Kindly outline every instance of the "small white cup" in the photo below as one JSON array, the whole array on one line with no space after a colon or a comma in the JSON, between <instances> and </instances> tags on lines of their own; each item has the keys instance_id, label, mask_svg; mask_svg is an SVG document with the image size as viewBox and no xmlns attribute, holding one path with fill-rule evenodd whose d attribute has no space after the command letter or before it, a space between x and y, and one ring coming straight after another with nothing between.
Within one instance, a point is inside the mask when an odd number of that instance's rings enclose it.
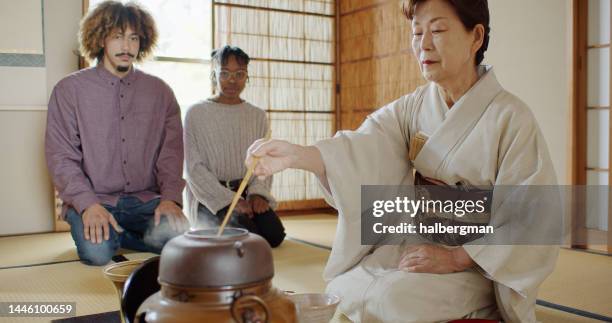
<instances>
[{"instance_id":1,"label":"small white cup","mask_svg":"<svg viewBox=\"0 0 612 323\"><path fill-rule=\"evenodd\" d=\"M319 293L307 293L305 294L291 294L287 296L295 303L297 312L298 322L301 323L328 323L333 317L340 300L339 296L331 294Z\"/></svg>"}]
</instances>

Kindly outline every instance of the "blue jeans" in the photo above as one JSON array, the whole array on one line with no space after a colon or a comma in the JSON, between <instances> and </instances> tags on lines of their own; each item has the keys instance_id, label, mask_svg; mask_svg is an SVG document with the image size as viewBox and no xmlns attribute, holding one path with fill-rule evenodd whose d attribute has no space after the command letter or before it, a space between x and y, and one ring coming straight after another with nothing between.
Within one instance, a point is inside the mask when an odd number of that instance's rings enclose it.
<instances>
[{"instance_id":1,"label":"blue jeans","mask_svg":"<svg viewBox=\"0 0 612 323\"><path fill-rule=\"evenodd\" d=\"M71 208L67 211L66 220L71 225L71 234L77 248L77 253L82 263L89 265L100 266L108 263L120 247L137 251L159 253L168 240L182 233L172 230L165 216L162 216L159 226L154 226L154 211L160 202L160 198L144 203L137 198L129 196L120 198L116 206L103 205L125 231L119 234L109 223L109 239L97 244L85 239L82 217L77 211Z\"/></svg>"}]
</instances>

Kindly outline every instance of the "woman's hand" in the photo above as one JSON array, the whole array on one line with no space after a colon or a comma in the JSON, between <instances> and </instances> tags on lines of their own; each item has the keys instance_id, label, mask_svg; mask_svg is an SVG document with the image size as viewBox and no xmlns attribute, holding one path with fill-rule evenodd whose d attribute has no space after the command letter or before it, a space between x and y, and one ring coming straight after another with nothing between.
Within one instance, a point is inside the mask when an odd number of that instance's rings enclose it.
<instances>
[{"instance_id":1,"label":"woman's hand","mask_svg":"<svg viewBox=\"0 0 612 323\"><path fill-rule=\"evenodd\" d=\"M250 146L247 152L247 158L246 163L247 167L252 163L254 159L253 157L258 157L260 158L258 163L254 170L254 176L267 177L293 166L297 157L298 151L301 146L295 145L283 140L269 140L259 139Z\"/></svg>"},{"instance_id":2,"label":"woman's hand","mask_svg":"<svg viewBox=\"0 0 612 323\"><path fill-rule=\"evenodd\" d=\"M463 248L448 249L435 245L423 244L423 245L408 246L401 256L398 269L418 273L427 273L442 274L463 271L474 266L474 262Z\"/></svg>"},{"instance_id":3,"label":"woman's hand","mask_svg":"<svg viewBox=\"0 0 612 323\"><path fill-rule=\"evenodd\" d=\"M246 163L248 168L257 156L259 160L254 170L254 175L262 179L273 174L289 168L299 169L314 173L329 191L329 185L326 176L325 166L320 151L314 146L304 146L292 144L283 140L269 140L261 139L254 142L248 149Z\"/></svg>"},{"instance_id":4,"label":"woman's hand","mask_svg":"<svg viewBox=\"0 0 612 323\"><path fill-rule=\"evenodd\" d=\"M256 214L260 214L265 212L270 208L267 200L261 196L257 195L253 195L248 198L248 200L254 213Z\"/></svg>"},{"instance_id":5,"label":"woman's hand","mask_svg":"<svg viewBox=\"0 0 612 323\"><path fill-rule=\"evenodd\" d=\"M247 215L250 219L254 216L252 208L250 203L244 199L240 198L238 202L235 207L235 212Z\"/></svg>"}]
</instances>

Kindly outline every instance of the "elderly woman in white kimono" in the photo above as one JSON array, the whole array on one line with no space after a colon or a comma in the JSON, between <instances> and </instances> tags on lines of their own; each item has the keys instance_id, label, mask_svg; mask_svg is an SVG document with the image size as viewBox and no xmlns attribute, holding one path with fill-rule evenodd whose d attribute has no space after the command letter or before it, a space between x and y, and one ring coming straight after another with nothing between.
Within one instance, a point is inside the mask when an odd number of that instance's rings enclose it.
<instances>
[{"instance_id":1,"label":"elderly woman in white kimono","mask_svg":"<svg viewBox=\"0 0 612 323\"><path fill-rule=\"evenodd\" d=\"M326 194L326 200L339 211L338 229L324 275L328 283L327 291L341 296L340 311L354 322L437 322L463 318L501 319L507 322L534 322L537 288L553 269L558 253L557 246L467 244L452 248L434 243L368 246L361 244L360 185L413 185L415 172L435 182L451 185L458 183L475 186L522 185L556 185L556 178L546 144L532 113L524 103L501 87L491 67L481 65L488 42L489 16L487 0L410 0L403 8L412 25L412 47L427 84L371 114L357 131L339 131L334 138L321 141L312 146L299 146L281 140L257 141L249 149L247 164L260 157L254 174L264 177L288 168L303 169L316 174ZM426 134L427 140L419 152L410 151L410 142L418 133ZM411 154L415 156L412 162L406 157Z\"/></svg>"}]
</instances>

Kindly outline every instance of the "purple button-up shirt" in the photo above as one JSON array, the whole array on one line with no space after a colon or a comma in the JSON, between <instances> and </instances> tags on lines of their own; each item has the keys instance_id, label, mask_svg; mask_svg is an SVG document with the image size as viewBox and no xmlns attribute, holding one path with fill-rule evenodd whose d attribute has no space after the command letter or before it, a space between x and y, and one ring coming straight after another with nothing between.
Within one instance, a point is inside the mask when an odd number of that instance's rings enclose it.
<instances>
[{"instance_id":1,"label":"purple button-up shirt","mask_svg":"<svg viewBox=\"0 0 612 323\"><path fill-rule=\"evenodd\" d=\"M55 86L49 102L45 145L47 165L60 197L64 202L64 215L67 206L73 207L80 213L95 203L116 205L120 195L134 196L145 202L158 197L182 204L182 191L184 187L183 172L183 147L180 109L171 88L158 78L132 68L128 75L121 79L112 74L100 65L76 72L63 79Z\"/></svg>"}]
</instances>

